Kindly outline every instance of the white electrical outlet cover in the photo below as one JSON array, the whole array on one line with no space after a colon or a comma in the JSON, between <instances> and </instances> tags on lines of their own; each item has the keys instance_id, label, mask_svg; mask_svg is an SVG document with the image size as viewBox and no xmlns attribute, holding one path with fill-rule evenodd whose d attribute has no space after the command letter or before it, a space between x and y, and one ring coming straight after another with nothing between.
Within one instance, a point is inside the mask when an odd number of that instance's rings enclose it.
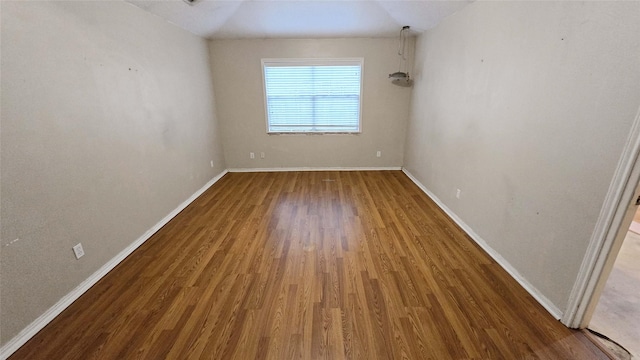
<instances>
[{"instance_id":1,"label":"white electrical outlet cover","mask_svg":"<svg viewBox=\"0 0 640 360\"><path fill-rule=\"evenodd\" d=\"M73 249L76 259L80 259L85 254L81 243L79 243L73 247Z\"/></svg>"}]
</instances>

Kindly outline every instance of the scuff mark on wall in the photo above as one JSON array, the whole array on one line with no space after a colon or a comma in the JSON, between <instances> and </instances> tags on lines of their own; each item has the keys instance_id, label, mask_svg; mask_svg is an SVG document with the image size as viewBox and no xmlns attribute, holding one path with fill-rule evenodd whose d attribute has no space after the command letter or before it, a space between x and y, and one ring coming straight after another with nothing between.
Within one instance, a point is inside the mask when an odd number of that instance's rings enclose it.
<instances>
[{"instance_id":1,"label":"scuff mark on wall","mask_svg":"<svg viewBox=\"0 0 640 360\"><path fill-rule=\"evenodd\" d=\"M4 245L6 247L11 245L19 241L21 239L17 238L12 241Z\"/></svg>"}]
</instances>

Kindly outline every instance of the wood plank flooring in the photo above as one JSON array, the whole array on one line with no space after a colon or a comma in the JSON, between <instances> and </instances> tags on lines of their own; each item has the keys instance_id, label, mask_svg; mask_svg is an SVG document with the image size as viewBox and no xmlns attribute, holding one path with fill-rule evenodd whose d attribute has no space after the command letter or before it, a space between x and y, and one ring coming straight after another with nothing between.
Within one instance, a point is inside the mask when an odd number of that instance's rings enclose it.
<instances>
[{"instance_id":1,"label":"wood plank flooring","mask_svg":"<svg viewBox=\"0 0 640 360\"><path fill-rule=\"evenodd\" d=\"M553 318L469 238L400 171L375 172L323 172L229 173L99 282L13 355L11 359L428 359L606 359L605 355L580 333L566 328Z\"/></svg>"}]
</instances>

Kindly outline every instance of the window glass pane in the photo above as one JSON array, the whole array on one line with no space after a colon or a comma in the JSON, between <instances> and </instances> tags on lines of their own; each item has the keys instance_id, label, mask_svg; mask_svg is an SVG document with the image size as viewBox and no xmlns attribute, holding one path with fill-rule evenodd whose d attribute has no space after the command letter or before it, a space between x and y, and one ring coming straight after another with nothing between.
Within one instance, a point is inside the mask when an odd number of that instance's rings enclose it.
<instances>
[{"instance_id":1,"label":"window glass pane","mask_svg":"<svg viewBox=\"0 0 640 360\"><path fill-rule=\"evenodd\" d=\"M345 65L333 65L328 60L326 65L310 64L303 60L297 62L289 60L284 65L279 62L272 63L264 61L264 74L267 118L269 132L360 132L360 125L361 63Z\"/></svg>"}]
</instances>

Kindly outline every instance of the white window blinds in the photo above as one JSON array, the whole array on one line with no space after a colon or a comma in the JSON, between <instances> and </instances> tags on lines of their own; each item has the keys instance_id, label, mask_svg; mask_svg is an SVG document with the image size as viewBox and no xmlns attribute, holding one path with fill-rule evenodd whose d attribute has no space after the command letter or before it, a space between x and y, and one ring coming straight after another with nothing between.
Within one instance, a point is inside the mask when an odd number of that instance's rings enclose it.
<instances>
[{"instance_id":1,"label":"white window blinds","mask_svg":"<svg viewBox=\"0 0 640 360\"><path fill-rule=\"evenodd\" d=\"M362 71L363 59L307 60L275 60L263 59L263 67L268 133L360 133L360 114Z\"/></svg>"}]
</instances>

